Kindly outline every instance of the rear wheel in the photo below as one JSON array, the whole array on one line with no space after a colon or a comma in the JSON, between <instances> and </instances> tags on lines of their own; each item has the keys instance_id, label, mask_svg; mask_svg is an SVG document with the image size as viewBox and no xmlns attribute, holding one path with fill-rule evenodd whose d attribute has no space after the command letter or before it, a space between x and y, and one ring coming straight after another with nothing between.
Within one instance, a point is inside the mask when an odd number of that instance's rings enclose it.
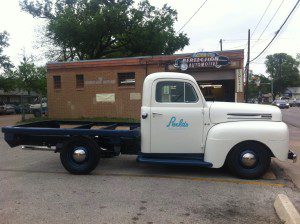
<instances>
[{"instance_id":1,"label":"rear wheel","mask_svg":"<svg viewBox=\"0 0 300 224\"><path fill-rule=\"evenodd\" d=\"M98 145L92 140L84 138L79 137L75 138L67 142L64 146L64 147L60 153L60 157L62 164L66 170L73 174L87 174L94 170L99 162L100 156Z\"/></svg>"},{"instance_id":2,"label":"rear wheel","mask_svg":"<svg viewBox=\"0 0 300 224\"><path fill-rule=\"evenodd\" d=\"M233 148L228 157L227 161L228 167L232 173L236 175L241 178L252 179L258 178L262 176L266 172L270 165L271 159L267 149L262 145L258 143L252 142L246 142L238 145Z\"/></svg>"}]
</instances>

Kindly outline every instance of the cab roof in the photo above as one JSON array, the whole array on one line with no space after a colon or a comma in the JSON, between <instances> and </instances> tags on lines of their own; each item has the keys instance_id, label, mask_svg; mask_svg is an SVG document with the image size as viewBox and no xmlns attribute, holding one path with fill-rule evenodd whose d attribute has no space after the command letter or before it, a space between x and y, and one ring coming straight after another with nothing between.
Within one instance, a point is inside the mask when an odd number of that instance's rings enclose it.
<instances>
[{"instance_id":1,"label":"cab roof","mask_svg":"<svg viewBox=\"0 0 300 224\"><path fill-rule=\"evenodd\" d=\"M157 79L171 79L169 78L182 79L189 80L193 82L195 82L195 79L190 75L185 73L173 72L156 72L158 73L153 73L147 76L145 80L145 83L152 82L156 80Z\"/></svg>"}]
</instances>

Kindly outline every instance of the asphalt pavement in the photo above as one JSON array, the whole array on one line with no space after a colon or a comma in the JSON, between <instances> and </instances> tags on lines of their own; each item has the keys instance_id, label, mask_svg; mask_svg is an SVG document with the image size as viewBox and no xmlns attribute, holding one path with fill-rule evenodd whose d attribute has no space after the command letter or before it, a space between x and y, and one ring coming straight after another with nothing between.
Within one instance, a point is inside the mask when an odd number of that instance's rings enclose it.
<instances>
[{"instance_id":1,"label":"asphalt pavement","mask_svg":"<svg viewBox=\"0 0 300 224\"><path fill-rule=\"evenodd\" d=\"M277 178L272 180L267 179L253 180L242 180L234 177L225 169L207 169L195 167L165 166L146 165L136 163L135 156L124 156L108 159L102 159L94 172L90 175L75 176L67 173L62 166L59 159L59 154L48 152L23 151L18 147L14 149L10 149L0 133L0 223L112 223L248 223L280 223L273 207L274 200L279 192L288 195L296 206L300 208L300 192L282 171L276 169Z\"/></svg>"},{"instance_id":2,"label":"asphalt pavement","mask_svg":"<svg viewBox=\"0 0 300 224\"><path fill-rule=\"evenodd\" d=\"M296 127L300 128L300 107L291 107L288 109L282 109L283 121L287 123ZM300 136L299 137L300 139Z\"/></svg>"},{"instance_id":3,"label":"asphalt pavement","mask_svg":"<svg viewBox=\"0 0 300 224\"><path fill-rule=\"evenodd\" d=\"M290 107L292 108L282 110L283 117L283 121L288 124L289 128L290 145L290 149L298 155L298 159L296 163L292 163L291 161L283 162L282 162L278 160L274 160L277 165L282 168L289 177L298 188L299 190L300 188L300 107Z\"/></svg>"}]
</instances>

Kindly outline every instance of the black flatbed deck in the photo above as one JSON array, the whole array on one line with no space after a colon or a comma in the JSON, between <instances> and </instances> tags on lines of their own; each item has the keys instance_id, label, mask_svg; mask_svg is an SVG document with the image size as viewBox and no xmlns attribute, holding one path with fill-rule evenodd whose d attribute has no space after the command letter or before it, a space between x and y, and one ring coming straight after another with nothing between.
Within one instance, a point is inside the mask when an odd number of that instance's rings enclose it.
<instances>
[{"instance_id":1,"label":"black flatbed deck","mask_svg":"<svg viewBox=\"0 0 300 224\"><path fill-rule=\"evenodd\" d=\"M83 121L48 120L50 121L45 121L35 122L13 126L2 127L2 131L4 135L5 140L11 147L15 147L21 145L47 146L49 147L61 144L70 138L76 136L82 136L91 138L97 140L101 143L121 146L125 143L131 142L140 143L140 123L114 122Z\"/></svg>"}]
</instances>

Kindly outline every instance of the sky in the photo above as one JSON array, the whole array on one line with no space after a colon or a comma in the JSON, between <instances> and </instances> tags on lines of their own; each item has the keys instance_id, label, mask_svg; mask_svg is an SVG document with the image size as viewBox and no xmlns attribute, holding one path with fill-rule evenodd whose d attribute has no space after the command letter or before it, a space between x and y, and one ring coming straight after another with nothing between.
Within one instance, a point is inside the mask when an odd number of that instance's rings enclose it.
<instances>
[{"instance_id":1,"label":"sky","mask_svg":"<svg viewBox=\"0 0 300 224\"><path fill-rule=\"evenodd\" d=\"M219 40L223 38L223 50L245 49L246 53L247 33L249 28L251 31L251 44L250 59L255 58L269 42L297 1L297 0L208 0L205 4L187 25L182 30L190 39L190 44L177 53L191 53L201 51L215 51L220 50ZM45 23L42 19L33 18L30 14L22 11L19 6L19 0L0 0L0 32L6 30L10 35L9 46L5 51L15 65L18 65L24 53L28 56L34 56L37 64L42 65L48 61L44 56L45 51L39 47L41 28ZM250 69L256 74L260 73L267 75L264 63L266 55L270 54L283 52L291 55L295 57L297 53L300 53L300 10L299 5L277 38L263 55L250 64ZM175 30L179 30L184 24L202 4L206 0L149 0L152 5L161 7L165 4L169 5L178 12L178 19L175 24ZM268 5L272 1L266 13L254 33L253 32ZM277 13L267 28L265 29L270 20L280 5L281 5Z\"/></svg>"}]
</instances>

